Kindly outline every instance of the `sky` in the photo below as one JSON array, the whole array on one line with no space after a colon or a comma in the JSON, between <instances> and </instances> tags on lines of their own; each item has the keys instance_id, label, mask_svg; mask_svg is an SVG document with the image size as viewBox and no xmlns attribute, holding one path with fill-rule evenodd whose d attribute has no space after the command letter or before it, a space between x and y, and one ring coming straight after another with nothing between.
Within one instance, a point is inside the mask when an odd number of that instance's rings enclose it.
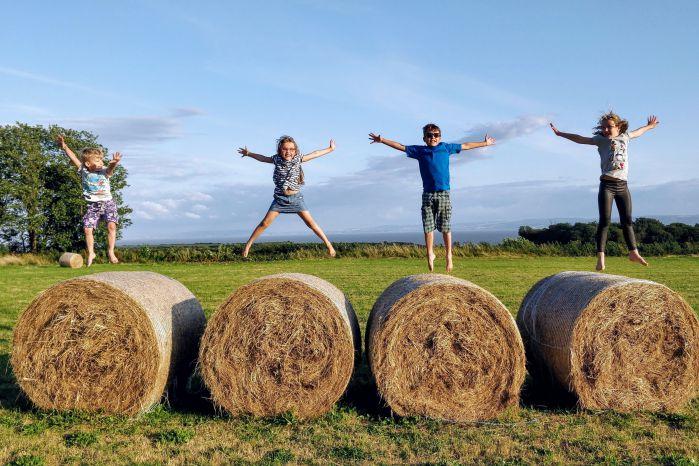
<instances>
[{"instance_id":1,"label":"sky","mask_svg":"<svg viewBox=\"0 0 699 466\"><path fill-rule=\"evenodd\" d=\"M341 1L301 0L257 2L229 1L67 1L57 2L11 2L4 6L0 35L0 124L53 124L94 132L109 151L120 151L129 176L124 200L133 210L133 225L124 231L125 241L181 237L193 240L248 233L264 215L273 197L272 166L239 156L235 149L244 146L255 152L272 156L278 136L292 134L303 153L326 147L332 137L338 146L333 153L305 164L304 198L314 218L329 233L395 228L420 230L420 178L416 162L388 147L369 143L369 131L406 144L422 144L421 126L432 121L440 126L446 142L482 140L486 132L498 140L495 146L460 153L451 160L452 222L465 226L529 219L596 218L599 157L595 148L556 138L547 126L551 120L562 131L590 135L599 115L611 108L628 120L632 129L643 126L649 114L658 115L661 125L629 144L629 185L634 201L634 216L699 215L699 158L693 139L699 102L699 36L696 32L699 2L585 2ZM297 216L279 217L267 234L310 233Z\"/></svg>"}]
</instances>

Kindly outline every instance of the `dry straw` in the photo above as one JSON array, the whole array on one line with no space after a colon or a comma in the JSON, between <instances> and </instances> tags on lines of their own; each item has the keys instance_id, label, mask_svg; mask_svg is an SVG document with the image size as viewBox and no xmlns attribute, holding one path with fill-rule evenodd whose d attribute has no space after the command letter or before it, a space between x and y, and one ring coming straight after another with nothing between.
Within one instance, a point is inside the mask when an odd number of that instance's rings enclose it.
<instances>
[{"instance_id":1,"label":"dry straw","mask_svg":"<svg viewBox=\"0 0 699 466\"><path fill-rule=\"evenodd\" d=\"M61 267L77 268L81 268L83 265L83 260L82 255L68 252L66 252L61 255L59 259L59 263Z\"/></svg>"},{"instance_id":2,"label":"dry straw","mask_svg":"<svg viewBox=\"0 0 699 466\"><path fill-rule=\"evenodd\" d=\"M450 276L434 274L406 276L390 285L377 300L369 317L366 346L369 364L380 394L393 411L400 415L420 415L441 419L464 422L493 418L507 407L518 404L520 389L525 377L524 349L513 318L503 304L489 292L470 282Z\"/></svg>"},{"instance_id":3,"label":"dry straw","mask_svg":"<svg viewBox=\"0 0 699 466\"><path fill-rule=\"evenodd\" d=\"M148 272L110 272L89 275L62 282L43 292L29 306L20 317L14 332L11 362L15 376L22 390L35 405L43 409L100 411L132 415L144 412L161 399L167 386L175 377L193 366L199 340L205 324L205 316L197 299L179 282L159 274Z\"/></svg>"},{"instance_id":4,"label":"dry straw","mask_svg":"<svg viewBox=\"0 0 699 466\"><path fill-rule=\"evenodd\" d=\"M646 410L675 410L682 406L696 394L699 387L699 323L692 309L679 295L663 285L650 281L589 272L563 272L544 279L535 284L524 299L517 320L526 348L532 376L543 382L556 382L577 395L580 407L592 409L613 409L623 411Z\"/></svg>"},{"instance_id":5,"label":"dry straw","mask_svg":"<svg viewBox=\"0 0 699 466\"><path fill-rule=\"evenodd\" d=\"M360 341L357 320L351 305L343 293L328 282L314 276L294 273L287 273L263 277L239 288L221 305L207 325L200 351L200 370L215 404L234 415L249 414L260 416L274 416L289 412L302 419L315 417L327 412L345 391L353 371L355 360L360 351Z\"/></svg>"}]
</instances>

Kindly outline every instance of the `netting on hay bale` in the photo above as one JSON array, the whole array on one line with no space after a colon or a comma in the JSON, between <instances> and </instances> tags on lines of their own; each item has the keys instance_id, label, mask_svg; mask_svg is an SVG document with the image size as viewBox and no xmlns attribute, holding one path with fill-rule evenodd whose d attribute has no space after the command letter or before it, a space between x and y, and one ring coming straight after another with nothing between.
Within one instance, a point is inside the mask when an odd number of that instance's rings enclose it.
<instances>
[{"instance_id":1,"label":"netting on hay bale","mask_svg":"<svg viewBox=\"0 0 699 466\"><path fill-rule=\"evenodd\" d=\"M699 322L691 307L676 293L665 286L651 281L590 272L563 272L543 279L533 286L522 303L517 320L526 347L530 373L541 382L558 384L576 395L580 406L591 409L613 409L623 411L648 410L676 410L688 402L699 390Z\"/></svg>"},{"instance_id":2,"label":"netting on hay bale","mask_svg":"<svg viewBox=\"0 0 699 466\"><path fill-rule=\"evenodd\" d=\"M199 341L205 325L205 317L200 304L188 289L173 279L152 272L108 272L88 275L59 283L40 294L21 315L14 331L11 364L20 388L35 405L43 409L99 411L132 415L146 411L161 399L169 384L179 375L193 368Z\"/></svg>"}]
</instances>

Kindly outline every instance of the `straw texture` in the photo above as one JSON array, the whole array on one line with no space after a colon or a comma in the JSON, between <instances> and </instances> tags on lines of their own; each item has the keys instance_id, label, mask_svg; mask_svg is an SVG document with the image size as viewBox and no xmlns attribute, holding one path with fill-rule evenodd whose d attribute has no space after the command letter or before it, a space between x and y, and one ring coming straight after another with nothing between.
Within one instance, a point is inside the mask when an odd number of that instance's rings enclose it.
<instances>
[{"instance_id":1,"label":"straw texture","mask_svg":"<svg viewBox=\"0 0 699 466\"><path fill-rule=\"evenodd\" d=\"M43 409L100 411L132 415L144 412L161 399L168 384L181 372L191 368L205 323L204 313L197 299L179 282L159 274L148 272L109 272L89 275L65 281L41 293L21 315L14 331L11 363L17 380L22 390L35 405Z\"/></svg>"},{"instance_id":2,"label":"straw texture","mask_svg":"<svg viewBox=\"0 0 699 466\"><path fill-rule=\"evenodd\" d=\"M331 284L315 276L293 273L285 273L263 277L239 288L221 305L207 325L200 351L200 371L216 405L234 415L249 414L260 416L274 416L289 412L302 419L315 417L327 412L345 391L361 348L358 325L353 308L343 293Z\"/></svg>"},{"instance_id":3,"label":"straw texture","mask_svg":"<svg viewBox=\"0 0 699 466\"><path fill-rule=\"evenodd\" d=\"M366 336L367 354L370 368L381 396L394 412L400 415L419 415L455 421L470 421L492 418L509 406L518 405L520 389L525 377L524 348L513 318L502 303L489 292L470 282L450 276L434 274L406 276L390 285L377 300L370 314Z\"/></svg>"},{"instance_id":4,"label":"straw texture","mask_svg":"<svg viewBox=\"0 0 699 466\"><path fill-rule=\"evenodd\" d=\"M648 410L674 410L681 407L696 394L699 387L699 321L690 306L676 293L664 286L651 281L590 272L563 272L543 279L535 284L525 297L516 320L526 347L530 373L540 382L559 384L577 396L581 407L593 409L613 409L623 411Z\"/></svg>"},{"instance_id":5,"label":"straw texture","mask_svg":"<svg viewBox=\"0 0 699 466\"><path fill-rule=\"evenodd\" d=\"M83 265L83 259L81 255L73 253L66 252L61 255L59 259L59 263L61 267L77 268L81 268Z\"/></svg>"}]
</instances>

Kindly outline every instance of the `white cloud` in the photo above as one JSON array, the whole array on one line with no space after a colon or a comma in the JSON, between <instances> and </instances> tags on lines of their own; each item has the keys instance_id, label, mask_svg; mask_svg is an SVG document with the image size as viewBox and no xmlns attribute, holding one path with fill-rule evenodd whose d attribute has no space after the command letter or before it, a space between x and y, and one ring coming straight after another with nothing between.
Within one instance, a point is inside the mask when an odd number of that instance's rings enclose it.
<instances>
[{"instance_id":1,"label":"white cloud","mask_svg":"<svg viewBox=\"0 0 699 466\"><path fill-rule=\"evenodd\" d=\"M186 212L184 215L185 217L193 219L200 219L201 217L200 215L190 212Z\"/></svg>"}]
</instances>

